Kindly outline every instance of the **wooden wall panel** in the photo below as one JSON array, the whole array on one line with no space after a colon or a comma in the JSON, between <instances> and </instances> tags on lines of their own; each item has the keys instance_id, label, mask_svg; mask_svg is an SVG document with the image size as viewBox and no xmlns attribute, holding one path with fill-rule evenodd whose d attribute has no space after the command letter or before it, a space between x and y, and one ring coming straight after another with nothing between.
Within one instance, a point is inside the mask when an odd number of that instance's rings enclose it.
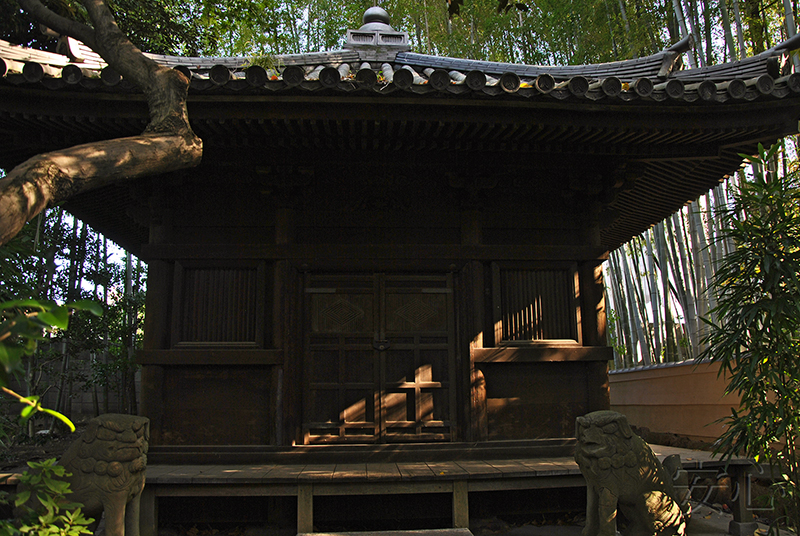
<instances>
[{"instance_id":1,"label":"wooden wall panel","mask_svg":"<svg viewBox=\"0 0 800 536\"><path fill-rule=\"evenodd\" d=\"M257 280L257 269L187 268L184 273L183 286L184 297L181 304L181 326L179 337L180 342L256 342Z\"/></svg>"},{"instance_id":2,"label":"wooden wall panel","mask_svg":"<svg viewBox=\"0 0 800 536\"><path fill-rule=\"evenodd\" d=\"M170 445L266 445L274 437L272 411L273 402L270 390L274 368L267 366L239 366L235 367L209 366L182 366L178 367L163 367L163 393L164 406L169 409L163 413L159 444Z\"/></svg>"},{"instance_id":3,"label":"wooden wall panel","mask_svg":"<svg viewBox=\"0 0 800 536\"><path fill-rule=\"evenodd\" d=\"M521 363L481 364L478 369L483 373L485 382L489 440L530 439L560 437L573 437L575 418L588 412L587 387L587 363L542 363Z\"/></svg>"}]
</instances>

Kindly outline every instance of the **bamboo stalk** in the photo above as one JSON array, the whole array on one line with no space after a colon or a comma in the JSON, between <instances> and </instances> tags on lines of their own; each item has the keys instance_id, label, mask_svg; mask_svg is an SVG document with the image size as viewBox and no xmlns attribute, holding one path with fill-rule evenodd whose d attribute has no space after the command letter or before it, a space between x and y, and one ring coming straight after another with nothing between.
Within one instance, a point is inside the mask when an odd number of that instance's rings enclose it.
<instances>
[{"instance_id":1,"label":"bamboo stalk","mask_svg":"<svg viewBox=\"0 0 800 536\"><path fill-rule=\"evenodd\" d=\"M651 236L652 229L644 232L644 238L647 250L647 273L649 285L650 305L650 311L652 315L654 352L654 360L660 363L663 349L661 342L662 340L660 310L660 298L657 285L654 252Z\"/></svg>"},{"instance_id":2,"label":"bamboo stalk","mask_svg":"<svg viewBox=\"0 0 800 536\"><path fill-rule=\"evenodd\" d=\"M689 272L689 267L692 261L687 257L683 237L683 229L682 220L677 212L673 215L672 220L669 225L671 227L673 239L670 241L676 260L675 265L681 268L678 272L683 277L680 277L681 293L683 297L683 306L687 329L687 335L690 345L690 357L698 355L697 319L696 314L696 305L693 291L689 286L691 283L691 276ZM677 245L677 255L673 250Z\"/></svg>"}]
</instances>

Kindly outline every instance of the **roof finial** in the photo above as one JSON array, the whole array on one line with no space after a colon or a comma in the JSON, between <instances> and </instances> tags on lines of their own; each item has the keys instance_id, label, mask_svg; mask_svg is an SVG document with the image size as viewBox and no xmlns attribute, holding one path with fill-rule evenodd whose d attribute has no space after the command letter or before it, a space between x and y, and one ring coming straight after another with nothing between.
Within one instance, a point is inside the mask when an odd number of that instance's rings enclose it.
<instances>
[{"instance_id":1,"label":"roof finial","mask_svg":"<svg viewBox=\"0 0 800 536\"><path fill-rule=\"evenodd\" d=\"M374 6L365 11L362 20L364 25L375 22L380 23L386 24L388 26L390 23L390 17L387 11L382 8Z\"/></svg>"},{"instance_id":2,"label":"roof finial","mask_svg":"<svg viewBox=\"0 0 800 536\"><path fill-rule=\"evenodd\" d=\"M344 46L345 49L358 49L363 57L376 54L393 55L400 51L405 51L409 49L407 32L397 32L390 25L390 17L386 10L380 7L374 6L367 9L363 16L363 25L357 30L347 30L347 40Z\"/></svg>"}]
</instances>

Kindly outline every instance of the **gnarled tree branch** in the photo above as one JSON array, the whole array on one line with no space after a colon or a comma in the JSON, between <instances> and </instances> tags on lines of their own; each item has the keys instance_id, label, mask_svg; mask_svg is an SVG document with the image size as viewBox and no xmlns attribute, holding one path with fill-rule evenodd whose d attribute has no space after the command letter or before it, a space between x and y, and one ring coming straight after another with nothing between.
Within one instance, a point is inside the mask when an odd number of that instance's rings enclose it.
<instances>
[{"instance_id":1,"label":"gnarled tree branch","mask_svg":"<svg viewBox=\"0 0 800 536\"><path fill-rule=\"evenodd\" d=\"M202 142L191 129L186 103L189 82L182 73L157 64L147 57L121 32L104 0L83 0L94 28L63 18L50 11L37 0L19 0L22 6L44 24L60 32L83 41L104 58L109 65L141 88L147 98L150 114L150 121L143 135L88 144L38 155L19 165L0 181L0 246L16 235L25 223L49 205L57 204L78 193L116 182L196 166L202 158Z\"/></svg>"},{"instance_id":2,"label":"gnarled tree branch","mask_svg":"<svg viewBox=\"0 0 800 536\"><path fill-rule=\"evenodd\" d=\"M145 135L116 139L75 146L64 150L40 154L15 167L0 183L0 212L2 219L0 226L0 243L5 243L16 235L24 224L47 206L57 204L78 193L116 182L146 175L160 174L196 165L202 156L202 145L198 137L185 137L172 134L164 135Z\"/></svg>"},{"instance_id":3,"label":"gnarled tree branch","mask_svg":"<svg viewBox=\"0 0 800 536\"><path fill-rule=\"evenodd\" d=\"M32 15L37 21L58 33L70 36L81 41L94 50L95 48L95 32L93 28L73 20L60 16L45 6L38 0L18 0L22 9Z\"/></svg>"}]
</instances>

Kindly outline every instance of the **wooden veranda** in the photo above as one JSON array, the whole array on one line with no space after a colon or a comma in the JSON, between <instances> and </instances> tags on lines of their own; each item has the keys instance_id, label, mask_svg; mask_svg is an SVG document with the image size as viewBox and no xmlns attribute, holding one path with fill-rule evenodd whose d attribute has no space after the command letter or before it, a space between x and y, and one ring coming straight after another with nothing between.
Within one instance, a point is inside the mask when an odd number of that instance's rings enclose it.
<instances>
[{"instance_id":1,"label":"wooden veranda","mask_svg":"<svg viewBox=\"0 0 800 536\"><path fill-rule=\"evenodd\" d=\"M315 532L314 497L332 496L409 495L445 494L451 497L452 511L442 513L442 517L450 517L452 528L468 528L470 520L470 493L570 489L582 494L586 483L574 459L562 453L575 446L572 440L548 440L535 442L520 441L462 444L451 444L445 449L422 445L344 446L308 446L268 451L243 448L215 449L199 449L193 456L208 463L188 465L176 463L182 456L181 449L159 449L158 458L165 461L148 466L147 482L142 501L141 536L156 536L159 525L159 500L168 497L266 497L279 496L297 498L297 533ZM651 445L660 460L672 454L680 455L684 470L689 471L690 481L716 482L719 474L727 472L733 484L733 520L738 523L752 521L750 498L750 476L754 467L751 459L734 459L726 464L706 451ZM713 491L706 483L692 485L692 496L701 500ZM234 463L214 463L228 459ZM531 505L531 512L536 512L536 505Z\"/></svg>"}]
</instances>

